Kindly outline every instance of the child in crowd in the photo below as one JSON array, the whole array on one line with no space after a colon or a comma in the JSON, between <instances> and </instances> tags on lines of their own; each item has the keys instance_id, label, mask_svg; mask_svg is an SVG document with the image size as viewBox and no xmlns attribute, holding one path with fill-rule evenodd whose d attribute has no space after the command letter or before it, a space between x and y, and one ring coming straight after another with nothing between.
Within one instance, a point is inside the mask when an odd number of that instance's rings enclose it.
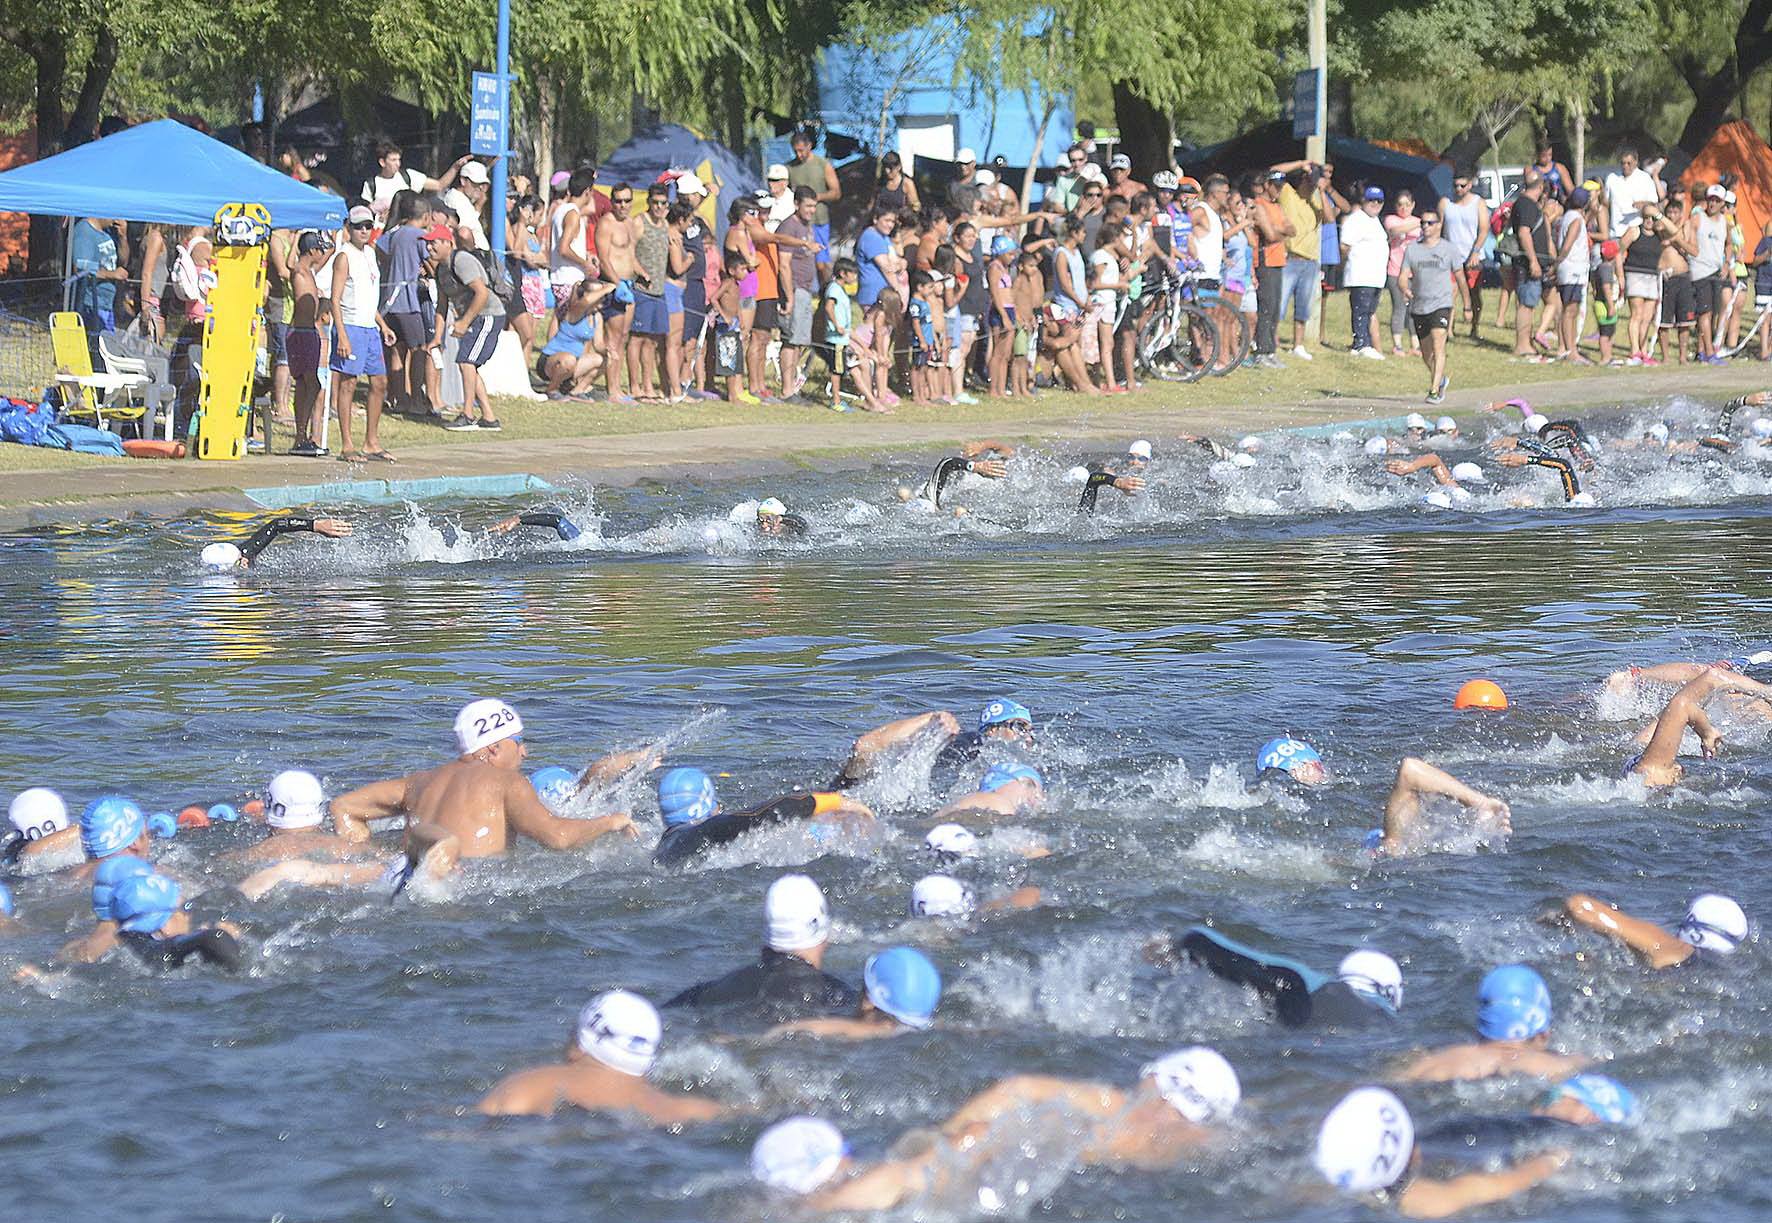
<instances>
[{"instance_id":1,"label":"child in crowd","mask_svg":"<svg viewBox=\"0 0 1772 1223\"><path fill-rule=\"evenodd\" d=\"M824 293L823 304L827 339L832 350L830 387L831 391L830 408L835 411L845 411L841 398L841 386L853 342L853 296L858 286L858 266L851 258L839 258L832 265L832 277ZM864 388L864 403L868 396Z\"/></svg>"},{"instance_id":2,"label":"child in crowd","mask_svg":"<svg viewBox=\"0 0 1772 1223\"><path fill-rule=\"evenodd\" d=\"M1034 384L1034 362L1038 349L1039 321L1045 292L1041 254L1025 250L1018 258L1012 292L1016 314L1009 393L1021 396L1032 396Z\"/></svg>"},{"instance_id":3,"label":"child in crowd","mask_svg":"<svg viewBox=\"0 0 1772 1223\"><path fill-rule=\"evenodd\" d=\"M888 288L883 290L873 306L867 309L862 322L856 325L853 332L854 376L866 410L889 413L900 400L890 390L888 384L893 365L893 343L897 324L904 314L904 301L895 290Z\"/></svg>"}]
</instances>

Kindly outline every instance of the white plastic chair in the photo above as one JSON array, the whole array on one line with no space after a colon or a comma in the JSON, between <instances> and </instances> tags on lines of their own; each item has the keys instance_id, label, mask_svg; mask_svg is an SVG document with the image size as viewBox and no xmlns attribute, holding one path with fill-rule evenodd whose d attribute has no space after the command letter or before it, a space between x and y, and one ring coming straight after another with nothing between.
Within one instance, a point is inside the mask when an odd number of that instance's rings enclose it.
<instances>
[{"instance_id":1,"label":"white plastic chair","mask_svg":"<svg viewBox=\"0 0 1772 1223\"><path fill-rule=\"evenodd\" d=\"M134 403L138 392L146 391L154 382L145 359L126 355L117 351L114 339L102 333L96 337L98 349L107 376L130 403ZM171 414L160 410L157 397L146 396L143 436L153 436L156 414L164 420L164 438L171 441L173 425Z\"/></svg>"}]
</instances>

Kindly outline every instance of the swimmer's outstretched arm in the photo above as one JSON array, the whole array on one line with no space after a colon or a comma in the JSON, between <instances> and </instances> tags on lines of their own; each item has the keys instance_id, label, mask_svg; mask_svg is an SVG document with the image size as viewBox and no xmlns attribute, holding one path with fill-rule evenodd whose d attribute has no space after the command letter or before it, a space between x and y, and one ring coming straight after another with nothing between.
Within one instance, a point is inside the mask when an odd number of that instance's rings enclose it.
<instances>
[{"instance_id":1,"label":"swimmer's outstretched arm","mask_svg":"<svg viewBox=\"0 0 1772 1223\"><path fill-rule=\"evenodd\" d=\"M1398 1196L1397 1211L1406 1218L1435 1219L1448 1217L1474 1207L1505 1201L1545 1181L1570 1160L1569 1154L1562 1150L1539 1155L1497 1172L1474 1172L1446 1180L1416 1179Z\"/></svg>"},{"instance_id":2,"label":"swimmer's outstretched arm","mask_svg":"<svg viewBox=\"0 0 1772 1223\"><path fill-rule=\"evenodd\" d=\"M939 731L943 740L950 739L961 733L958 721L950 711L941 710L912 716L890 722L858 736L854 742L849 756L839 773L839 777L848 781L857 781L867 776L877 758L884 753L927 731Z\"/></svg>"},{"instance_id":3,"label":"swimmer's outstretched arm","mask_svg":"<svg viewBox=\"0 0 1772 1223\"><path fill-rule=\"evenodd\" d=\"M1654 970L1681 964L1696 952L1694 947L1658 925L1623 913L1614 906L1586 894L1577 893L1566 898L1565 907L1570 917L1578 924L1625 944L1644 958Z\"/></svg>"},{"instance_id":4,"label":"swimmer's outstretched arm","mask_svg":"<svg viewBox=\"0 0 1772 1223\"><path fill-rule=\"evenodd\" d=\"M1384 466L1389 474L1399 476L1406 476L1424 469L1430 470L1438 484L1452 486L1456 483L1442 457L1433 451L1411 459L1388 460Z\"/></svg>"},{"instance_id":5,"label":"swimmer's outstretched arm","mask_svg":"<svg viewBox=\"0 0 1772 1223\"><path fill-rule=\"evenodd\" d=\"M118 945L117 928L115 922L105 921L97 923L92 931L63 945L53 958L64 963L92 963L102 958Z\"/></svg>"},{"instance_id":6,"label":"swimmer's outstretched arm","mask_svg":"<svg viewBox=\"0 0 1772 1223\"><path fill-rule=\"evenodd\" d=\"M650 771L661 766L664 761L663 752L655 746L650 745L639 748L612 754L592 762L580 774L576 783L579 790L588 786L607 784L632 771Z\"/></svg>"},{"instance_id":7,"label":"swimmer's outstretched arm","mask_svg":"<svg viewBox=\"0 0 1772 1223\"><path fill-rule=\"evenodd\" d=\"M963 812L985 812L1008 816L1012 816L1039 799L1041 788L1031 781L1018 780L994 791L978 791L955 800L938 810L933 817L939 823Z\"/></svg>"},{"instance_id":8,"label":"swimmer's outstretched arm","mask_svg":"<svg viewBox=\"0 0 1772 1223\"><path fill-rule=\"evenodd\" d=\"M250 900L258 900L286 882L314 887L352 887L373 885L386 874L382 865L358 863L320 863L304 859L291 859L263 869L249 876L238 885L239 891Z\"/></svg>"},{"instance_id":9,"label":"swimmer's outstretched arm","mask_svg":"<svg viewBox=\"0 0 1772 1223\"><path fill-rule=\"evenodd\" d=\"M506 786L505 807L511 829L551 849L561 850L579 847L612 832L625 831L631 838L637 835L629 813L617 813L590 819L566 819L555 816L543 803L528 780L513 772Z\"/></svg>"},{"instance_id":10,"label":"swimmer's outstretched arm","mask_svg":"<svg viewBox=\"0 0 1772 1223\"><path fill-rule=\"evenodd\" d=\"M929 1150L912 1157L884 1162L867 1169L831 1188L817 1193L806 1199L806 1207L815 1212L841 1212L879 1211L892 1209L913 1195L923 1193L929 1188L932 1166L943 1148L933 1144Z\"/></svg>"},{"instance_id":11,"label":"swimmer's outstretched arm","mask_svg":"<svg viewBox=\"0 0 1772 1223\"><path fill-rule=\"evenodd\" d=\"M1016 452L1016 447L1001 440L988 438L963 442L960 449L961 456L974 460L980 455L994 452L1005 458L1012 457Z\"/></svg>"},{"instance_id":12,"label":"swimmer's outstretched arm","mask_svg":"<svg viewBox=\"0 0 1772 1223\"><path fill-rule=\"evenodd\" d=\"M1090 474L1080 497L1078 509L1093 514L1099 492L1104 486L1110 486L1124 493L1130 494L1142 491L1146 486L1143 478L1134 476L1119 476L1111 472L1099 471Z\"/></svg>"},{"instance_id":13,"label":"swimmer's outstretched arm","mask_svg":"<svg viewBox=\"0 0 1772 1223\"><path fill-rule=\"evenodd\" d=\"M405 799L412 776L371 783L334 798L329 805L340 837L349 841L366 841L370 839L369 820L395 817L406 813Z\"/></svg>"},{"instance_id":14,"label":"swimmer's outstretched arm","mask_svg":"<svg viewBox=\"0 0 1772 1223\"><path fill-rule=\"evenodd\" d=\"M1511 831L1510 812L1505 802L1469 787L1450 774L1417 758L1407 756L1399 765L1393 787L1386 804L1383 833L1379 848L1382 852L1395 855L1409 852L1409 836L1419 820L1422 797L1427 794L1448 797L1470 809L1478 816L1492 821L1503 836Z\"/></svg>"},{"instance_id":15,"label":"swimmer's outstretched arm","mask_svg":"<svg viewBox=\"0 0 1772 1223\"><path fill-rule=\"evenodd\" d=\"M292 532L309 531L333 538L351 535L352 529L350 522L341 519L283 516L264 523L240 548L242 562L249 565L280 535Z\"/></svg>"},{"instance_id":16,"label":"swimmer's outstretched arm","mask_svg":"<svg viewBox=\"0 0 1772 1223\"><path fill-rule=\"evenodd\" d=\"M1000 912L1014 910L1024 910L1038 907L1042 899L1042 891L1038 886L1028 885L1017 889L1012 893L983 902L980 906L981 912Z\"/></svg>"},{"instance_id":17,"label":"swimmer's outstretched arm","mask_svg":"<svg viewBox=\"0 0 1772 1223\"><path fill-rule=\"evenodd\" d=\"M85 856L79 847L80 827L76 824L45 837L23 843L17 854L18 860L28 861L39 857L78 852L80 857Z\"/></svg>"},{"instance_id":18,"label":"swimmer's outstretched arm","mask_svg":"<svg viewBox=\"0 0 1772 1223\"><path fill-rule=\"evenodd\" d=\"M780 1024L763 1033L761 1039L772 1040L791 1035L804 1035L841 1040L863 1040L894 1035L902 1029L852 1016L832 1016L807 1019Z\"/></svg>"},{"instance_id":19,"label":"swimmer's outstretched arm","mask_svg":"<svg viewBox=\"0 0 1772 1223\"><path fill-rule=\"evenodd\" d=\"M1049 1103L1058 1103L1076 1115L1099 1119L1111 1116L1124 1108L1126 1101L1125 1093L1103 1084L1041 1075L1017 1075L1003 1079L970 1097L941 1127L941 1133L957 1148L962 1149L974 1142L1004 1115Z\"/></svg>"},{"instance_id":20,"label":"swimmer's outstretched arm","mask_svg":"<svg viewBox=\"0 0 1772 1223\"><path fill-rule=\"evenodd\" d=\"M1707 666L1703 673L1690 680L1671 698L1658 717L1652 735L1632 771L1647 775L1653 771L1665 771L1674 768L1684 731L1689 725L1699 737L1703 754L1707 758L1713 757L1723 741L1702 708L1702 703L1717 691L1735 691L1757 696L1766 695L1772 688L1727 669Z\"/></svg>"}]
</instances>

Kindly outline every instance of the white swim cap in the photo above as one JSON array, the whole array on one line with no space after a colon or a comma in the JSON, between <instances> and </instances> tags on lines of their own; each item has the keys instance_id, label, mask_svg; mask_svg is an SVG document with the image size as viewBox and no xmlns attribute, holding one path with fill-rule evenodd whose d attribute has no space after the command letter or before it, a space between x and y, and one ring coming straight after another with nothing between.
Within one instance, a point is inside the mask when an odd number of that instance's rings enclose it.
<instances>
[{"instance_id":1,"label":"white swim cap","mask_svg":"<svg viewBox=\"0 0 1772 1223\"><path fill-rule=\"evenodd\" d=\"M1252 468L1256 466L1256 461L1252 454L1244 452L1238 452L1231 457L1230 461L1233 466L1240 468Z\"/></svg>"},{"instance_id":2,"label":"white swim cap","mask_svg":"<svg viewBox=\"0 0 1772 1223\"><path fill-rule=\"evenodd\" d=\"M978 838L961 825L949 823L939 825L929 831L925 839L925 848L937 855L950 855L963 858L974 856L978 853Z\"/></svg>"},{"instance_id":3,"label":"white swim cap","mask_svg":"<svg viewBox=\"0 0 1772 1223\"><path fill-rule=\"evenodd\" d=\"M216 569L231 569L236 567L242 558L241 550L232 543L219 542L207 545L201 550L200 561L204 566Z\"/></svg>"},{"instance_id":4,"label":"white swim cap","mask_svg":"<svg viewBox=\"0 0 1772 1223\"><path fill-rule=\"evenodd\" d=\"M783 952L806 950L822 945L829 936L830 917L826 899L816 882L804 875L790 874L777 879L768 888L765 905L766 937L769 948Z\"/></svg>"},{"instance_id":5,"label":"white swim cap","mask_svg":"<svg viewBox=\"0 0 1772 1223\"><path fill-rule=\"evenodd\" d=\"M1405 422L1406 428L1427 431L1431 427L1429 422L1421 413L1410 413L1407 417Z\"/></svg>"},{"instance_id":6,"label":"white swim cap","mask_svg":"<svg viewBox=\"0 0 1772 1223\"><path fill-rule=\"evenodd\" d=\"M478 699L462 707L455 720L454 732L459 754L468 755L508 738L521 736L524 728L521 719L510 706L496 699Z\"/></svg>"},{"instance_id":7,"label":"white swim cap","mask_svg":"<svg viewBox=\"0 0 1772 1223\"><path fill-rule=\"evenodd\" d=\"M1141 439L1133 442L1130 446L1128 452L1129 457L1149 461L1153 454L1152 444L1147 440Z\"/></svg>"},{"instance_id":8,"label":"white swim cap","mask_svg":"<svg viewBox=\"0 0 1772 1223\"><path fill-rule=\"evenodd\" d=\"M1446 490L1454 502L1462 504L1471 500L1471 493L1464 488L1459 486L1455 486Z\"/></svg>"},{"instance_id":9,"label":"white swim cap","mask_svg":"<svg viewBox=\"0 0 1772 1223\"><path fill-rule=\"evenodd\" d=\"M1090 473L1086 466L1078 465L1067 470L1064 477L1068 482L1077 483L1087 483Z\"/></svg>"},{"instance_id":10,"label":"white swim cap","mask_svg":"<svg viewBox=\"0 0 1772 1223\"><path fill-rule=\"evenodd\" d=\"M267 787L266 822L270 827L280 829L303 829L318 826L322 821L326 798L321 782L311 773L300 770L286 770L275 776Z\"/></svg>"},{"instance_id":11,"label":"white swim cap","mask_svg":"<svg viewBox=\"0 0 1772 1223\"><path fill-rule=\"evenodd\" d=\"M1237 442L1238 449L1243 451L1252 453L1260 450L1263 444L1260 438L1254 435L1246 435Z\"/></svg>"},{"instance_id":12,"label":"white swim cap","mask_svg":"<svg viewBox=\"0 0 1772 1223\"><path fill-rule=\"evenodd\" d=\"M918 917L962 917L970 915L975 910L975 899L971 891L950 876L935 873L918 880L913 886L910 904L911 915Z\"/></svg>"},{"instance_id":13,"label":"white swim cap","mask_svg":"<svg viewBox=\"0 0 1772 1223\"><path fill-rule=\"evenodd\" d=\"M1453 502L1451 494L1442 487L1424 495L1421 500L1426 505L1442 509L1451 509Z\"/></svg>"},{"instance_id":14,"label":"white swim cap","mask_svg":"<svg viewBox=\"0 0 1772 1223\"><path fill-rule=\"evenodd\" d=\"M1455 432L1458 428L1457 423L1452 417L1443 415L1436 420L1434 427L1436 432L1446 433L1451 432Z\"/></svg>"},{"instance_id":15,"label":"white swim cap","mask_svg":"<svg viewBox=\"0 0 1772 1223\"><path fill-rule=\"evenodd\" d=\"M1452 478L1460 482L1480 482L1484 480L1484 473L1481 467L1476 462L1465 461L1454 465L1451 470Z\"/></svg>"},{"instance_id":16,"label":"white swim cap","mask_svg":"<svg viewBox=\"0 0 1772 1223\"><path fill-rule=\"evenodd\" d=\"M1406 1107L1388 1089L1367 1086L1351 1092L1325 1117L1319 1132L1314 1163L1330 1184L1350 1193L1364 1193L1383 1189L1395 1183L1407 1168L1414 1149L1414 1127Z\"/></svg>"},{"instance_id":17,"label":"white swim cap","mask_svg":"<svg viewBox=\"0 0 1772 1223\"><path fill-rule=\"evenodd\" d=\"M1367 439L1363 446L1364 454L1371 456L1378 456L1388 453L1389 447L1386 438L1380 434Z\"/></svg>"},{"instance_id":18,"label":"white swim cap","mask_svg":"<svg viewBox=\"0 0 1772 1223\"><path fill-rule=\"evenodd\" d=\"M1239 1080L1233 1068L1223 1056L1210 1048L1195 1046L1170 1053L1142 1068L1139 1076L1154 1079L1160 1095L1188 1120L1197 1124L1207 1124L1228 1119L1241 1099Z\"/></svg>"},{"instance_id":19,"label":"white swim cap","mask_svg":"<svg viewBox=\"0 0 1772 1223\"><path fill-rule=\"evenodd\" d=\"M752 1177L767 1186L797 1194L808 1194L821 1187L835 1176L849 1150L840 1131L831 1122L807 1116L795 1116L772 1125L761 1134L754 1145L750 1162Z\"/></svg>"},{"instance_id":20,"label":"white swim cap","mask_svg":"<svg viewBox=\"0 0 1772 1223\"><path fill-rule=\"evenodd\" d=\"M44 787L33 787L20 792L10 802L8 815L13 828L31 839L39 839L71 826L66 806L57 792Z\"/></svg>"},{"instance_id":21,"label":"white swim cap","mask_svg":"<svg viewBox=\"0 0 1772 1223\"><path fill-rule=\"evenodd\" d=\"M661 1035L661 1021L655 1008L646 1000L631 992L616 990L601 994L586 1004L579 1014L576 1041L580 1051L611 1069L634 1076L644 1076L654 1064Z\"/></svg>"},{"instance_id":22,"label":"white swim cap","mask_svg":"<svg viewBox=\"0 0 1772 1223\"><path fill-rule=\"evenodd\" d=\"M1677 932L1682 940L1700 949L1726 954L1731 953L1748 935L1747 917L1739 904L1732 899L1718 894L1703 894L1693 900Z\"/></svg>"},{"instance_id":23,"label":"white swim cap","mask_svg":"<svg viewBox=\"0 0 1772 1223\"><path fill-rule=\"evenodd\" d=\"M1337 969L1337 978L1357 991L1372 994L1385 1000L1393 1010L1400 1010L1403 997L1403 982L1400 966L1388 954L1368 949L1358 949L1344 957Z\"/></svg>"},{"instance_id":24,"label":"white swim cap","mask_svg":"<svg viewBox=\"0 0 1772 1223\"><path fill-rule=\"evenodd\" d=\"M1567 500L1566 505L1571 508L1595 508L1597 503L1593 494L1589 492L1583 491L1575 494Z\"/></svg>"},{"instance_id":25,"label":"white swim cap","mask_svg":"<svg viewBox=\"0 0 1772 1223\"><path fill-rule=\"evenodd\" d=\"M1670 434L1668 427L1665 423L1657 421L1651 424L1645 431L1647 435L1653 437L1656 441L1664 443L1668 441Z\"/></svg>"},{"instance_id":26,"label":"white swim cap","mask_svg":"<svg viewBox=\"0 0 1772 1223\"><path fill-rule=\"evenodd\" d=\"M1523 418L1522 425L1522 431L1536 434L1542 428L1549 423L1547 418L1541 414L1535 412Z\"/></svg>"},{"instance_id":27,"label":"white swim cap","mask_svg":"<svg viewBox=\"0 0 1772 1223\"><path fill-rule=\"evenodd\" d=\"M753 523L756 519L758 511L759 503L753 500L747 500L737 504L728 512L728 521L737 524L744 524Z\"/></svg>"},{"instance_id":28,"label":"white swim cap","mask_svg":"<svg viewBox=\"0 0 1772 1223\"><path fill-rule=\"evenodd\" d=\"M1751 422L1750 429L1754 436L1760 438L1767 438L1772 437L1772 418L1764 417L1757 417Z\"/></svg>"},{"instance_id":29,"label":"white swim cap","mask_svg":"<svg viewBox=\"0 0 1772 1223\"><path fill-rule=\"evenodd\" d=\"M777 498L771 497L756 503L756 514L760 517L765 515L780 516L785 515L786 509L784 503Z\"/></svg>"}]
</instances>

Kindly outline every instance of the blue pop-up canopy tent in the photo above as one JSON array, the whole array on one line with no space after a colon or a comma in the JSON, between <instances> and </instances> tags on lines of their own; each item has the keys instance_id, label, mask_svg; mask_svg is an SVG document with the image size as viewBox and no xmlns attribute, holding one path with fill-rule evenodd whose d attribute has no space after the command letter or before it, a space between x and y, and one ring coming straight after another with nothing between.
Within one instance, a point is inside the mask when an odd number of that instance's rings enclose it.
<instances>
[{"instance_id":1,"label":"blue pop-up canopy tent","mask_svg":"<svg viewBox=\"0 0 1772 1223\"><path fill-rule=\"evenodd\" d=\"M337 229L343 222L345 202L260 163L240 151L173 120L158 119L0 174L0 211L207 226L223 204L236 201L263 204L276 227Z\"/></svg>"}]
</instances>

